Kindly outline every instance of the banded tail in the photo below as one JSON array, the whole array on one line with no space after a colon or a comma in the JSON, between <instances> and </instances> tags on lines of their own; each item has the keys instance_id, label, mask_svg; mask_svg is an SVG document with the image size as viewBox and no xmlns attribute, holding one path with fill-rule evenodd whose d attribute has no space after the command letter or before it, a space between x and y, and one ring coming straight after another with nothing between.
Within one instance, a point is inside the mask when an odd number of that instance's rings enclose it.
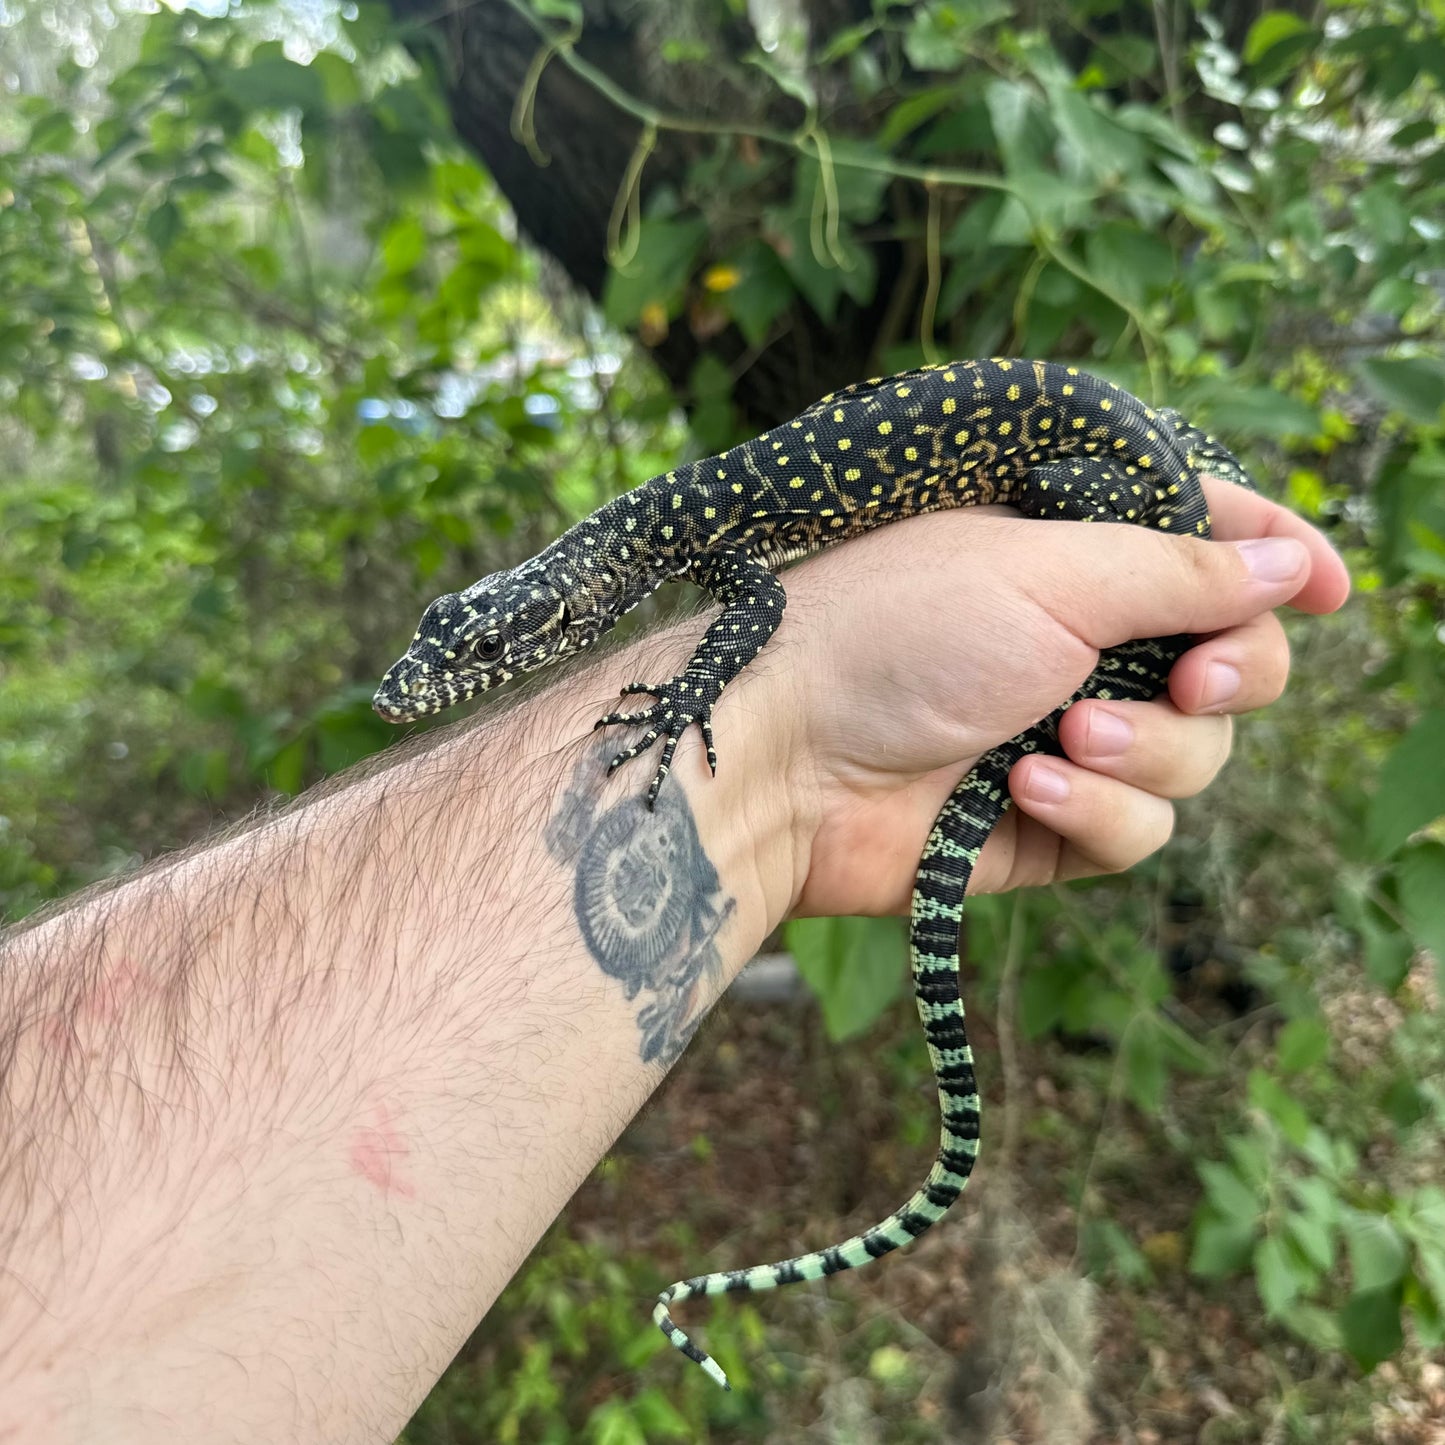
<instances>
[{"instance_id":1,"label":"banded tail","mask_svg":"<svg viewBox=\"0 0 1445 1445\"><path fill-rule=\"evenodd\" d=\"M880 1223L838 1245L771 1264L695 1277L669 1285L659 1296L652 1318L671 1343L725 1389L730 1389L724 1370L671 1319L669 1306L697 1296L763 1291L804 1280L814 1280L864 1265L915 1239L941 1218L964 1191L979 1149L980 1106L959 986L959 931L966 887L981 848L1008 805L1007 775L1015 760L1037 749L1041 740L1032 731L985 756L955 790L939 814L922 855L912 898L910 937L915 997L938 1087L942 1117L939 1151L924 1184L905 1204Z\"/></svg>"}]
</instances>

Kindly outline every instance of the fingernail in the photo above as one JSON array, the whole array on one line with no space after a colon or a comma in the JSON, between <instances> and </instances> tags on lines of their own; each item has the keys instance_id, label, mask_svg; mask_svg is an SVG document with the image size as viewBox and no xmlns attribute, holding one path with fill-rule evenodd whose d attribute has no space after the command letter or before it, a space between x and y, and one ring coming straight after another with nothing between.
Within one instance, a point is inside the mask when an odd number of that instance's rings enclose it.
<instances>
[{"instance_id":1,"label":"fingernail","mask_svg":"<svg viewBox=\"0 0 1445 1445\"><path fill-rule=\"evenodd\" d=\"M1043 803L1058 803L1067 799L1071 792L1069 781L1060 770L1047 763L1036 763L1030 772L1027 790L1031 800Z\"/></svg>"},{"instance_id":2,"label":"fingernail","mask_svg":"<svg viewBox=\"0 0 1445 1445\"><path fill-rule=\"evenodd\" d=\"M1231 664L1215 661L1207 665L1202 690L1202 707L1209 708L1222 706L1237 695L1241 684L1241 676L1239 670Z\"/></svg>"},{"instance_id":3,"label":"fingernail","mask_svg":"<svg viewBox=\"0 0 1445 1445\"><path fill-rule=\"evenodd\" d=\"M1134 729L1125 719L1111 712L1096 706L1090 710L1087 732L1086 745L1090 755L1101 757L1117 756L1127 750L1134 738Z\"/></svg>"},{"instance_id":4,"label":"fingernail","mask_svg":"<svg viewBox=\"0 0 1445 1445\"><path fill-rule=\"evenodd\" d=\"M1301 571L1302 549L1300 544L1288 538L1261 538L1241 541L1235 544L1252 578L1264 582L1279 582L1291 579Z\"/></svg>"}]
</instances>

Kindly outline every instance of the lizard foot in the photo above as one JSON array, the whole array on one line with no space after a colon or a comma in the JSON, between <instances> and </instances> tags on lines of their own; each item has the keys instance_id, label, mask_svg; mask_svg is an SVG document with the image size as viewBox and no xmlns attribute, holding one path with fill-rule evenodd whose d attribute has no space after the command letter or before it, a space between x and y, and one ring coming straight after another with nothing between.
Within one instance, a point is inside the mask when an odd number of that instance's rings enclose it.
<instances>
[{"instance_id":1,"label":"lizard foot","mask_svg":"<svg viewBox=\"0 0 1445 1445\"><path fill-rule=\"evenodd\" d=\"M677 745L689 726L698 725L703 735L709 768L715 776L717 759L711 723L711 711L718 692L707 678L685 674L660 684L632 683L620 689L623 695L647 694L657 699L650 707L634 712L612 712L599 719L593 729L616 725L643 726L646 730L638 740L617 754L608 765L607 774L644 752L660 739L665 739L658 767L646 797L646 808L653 810L661 786L669 771Z\"/></svg>"}]
</instances>

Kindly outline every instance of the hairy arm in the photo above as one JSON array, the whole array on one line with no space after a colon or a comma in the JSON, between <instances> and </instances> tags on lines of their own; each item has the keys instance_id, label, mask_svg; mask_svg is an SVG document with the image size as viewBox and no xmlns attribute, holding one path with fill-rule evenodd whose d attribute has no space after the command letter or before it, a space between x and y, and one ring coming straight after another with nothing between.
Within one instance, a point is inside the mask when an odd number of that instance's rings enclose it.
<instances>
[{"instance_id":1,"label":"hairy arm","mask_svg":"<svg viewBox=\"0 0 1445 1445\"><path fill-rule=\"evenodd\" d=\"M640 655L686 651L670 634L434 741L409 757L74 906L14 937L0 960L0 1441L123 1441L304 1439L391 1439L547 1224L675 1059L700 1016L766 931L756 861L785 842L781 808L744 795L738 768L691 808L678 788L649 816L639 802L640 773L603 784L589 725Z\"/></svg>"},{"instance_id":2,"label":"hairy arm","mask_svg":"<svg viewBox=\"0 0 1445 1445\"><path fill-rule=\"evenodd\" d=\"M304 800L302 804L26 927L0 951L0 1442L383 1440L393 1436L552 1218L680 1052L698 1019L773 925L789 913L900 910L932 815L971 761L1067 696L1113 642L1186 630L1208 637L1177 663L1166 700L1072 709L1062 735L1069 760L1026 759L1010 779L1018 805L984 851L974 885L990 889L1127 866L1165 841L1172 798L1203 787L1228 752L1228 713L1266 703L1283 685L1287 656L1271 606L1331 611L1347 586L1338 560L1312 531L1258 498L1218 495L1214 505L1225 538L1288 537L1270 554L1116 528L951 513L887 527L789 574L790 609L776 641L728 690L714 718L721 764L710 779L695 730L684 740L655 815L642 809L646 761L605 782L591 723L622 682L671 670L689 654L705 622L695 619ZM1238 685L1220 701L1206 682L1222 664ZM1110 712L1129 738L1096 746ZM1036 788L1048 768L1068 786Z\"/></svg>"}]
</instances>

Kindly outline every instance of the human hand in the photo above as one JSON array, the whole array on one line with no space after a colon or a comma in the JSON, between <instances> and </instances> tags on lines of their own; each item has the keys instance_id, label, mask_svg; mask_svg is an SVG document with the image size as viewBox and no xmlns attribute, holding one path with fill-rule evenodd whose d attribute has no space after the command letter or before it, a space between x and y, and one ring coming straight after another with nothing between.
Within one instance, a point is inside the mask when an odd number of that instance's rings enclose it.
<instances>
[{"instance_id":1,"label":"human hand","mask_svg":"<svg viewBox=\"0 0 1445 1445\"><path fill-rule=\"evenodd\" d=\"M1286 603L1313 614L1335 611L1349 593L1344 565L1320 533L1281 507L1243 489L1208 481L1216 541L1204 542L1137 527L1021 519L999 508L963 509L892 525L822 555L789 575L788 631L778 641L806 662L788 674L793 697L789 776L800 863L792 913L802 915L905 913L922 844L944 799L982 753L1020 732L1074 691L1095 666L1100 649L1134 638L1189 633L1202 639L1173 666L1168 694L1150 703L1088 701L1069 709L1059 731L1066 758L1031 756L1009 775L1014 802L978 859L971 894L1123 870L1162 846L1173 829L1173 801L1207 787L1229 755L1232 716L1264 705L1280 695L1288 674L1288 647L1274 608ZM779 648L778 672L792 660Z\"/></svg>"}]
</instances>

